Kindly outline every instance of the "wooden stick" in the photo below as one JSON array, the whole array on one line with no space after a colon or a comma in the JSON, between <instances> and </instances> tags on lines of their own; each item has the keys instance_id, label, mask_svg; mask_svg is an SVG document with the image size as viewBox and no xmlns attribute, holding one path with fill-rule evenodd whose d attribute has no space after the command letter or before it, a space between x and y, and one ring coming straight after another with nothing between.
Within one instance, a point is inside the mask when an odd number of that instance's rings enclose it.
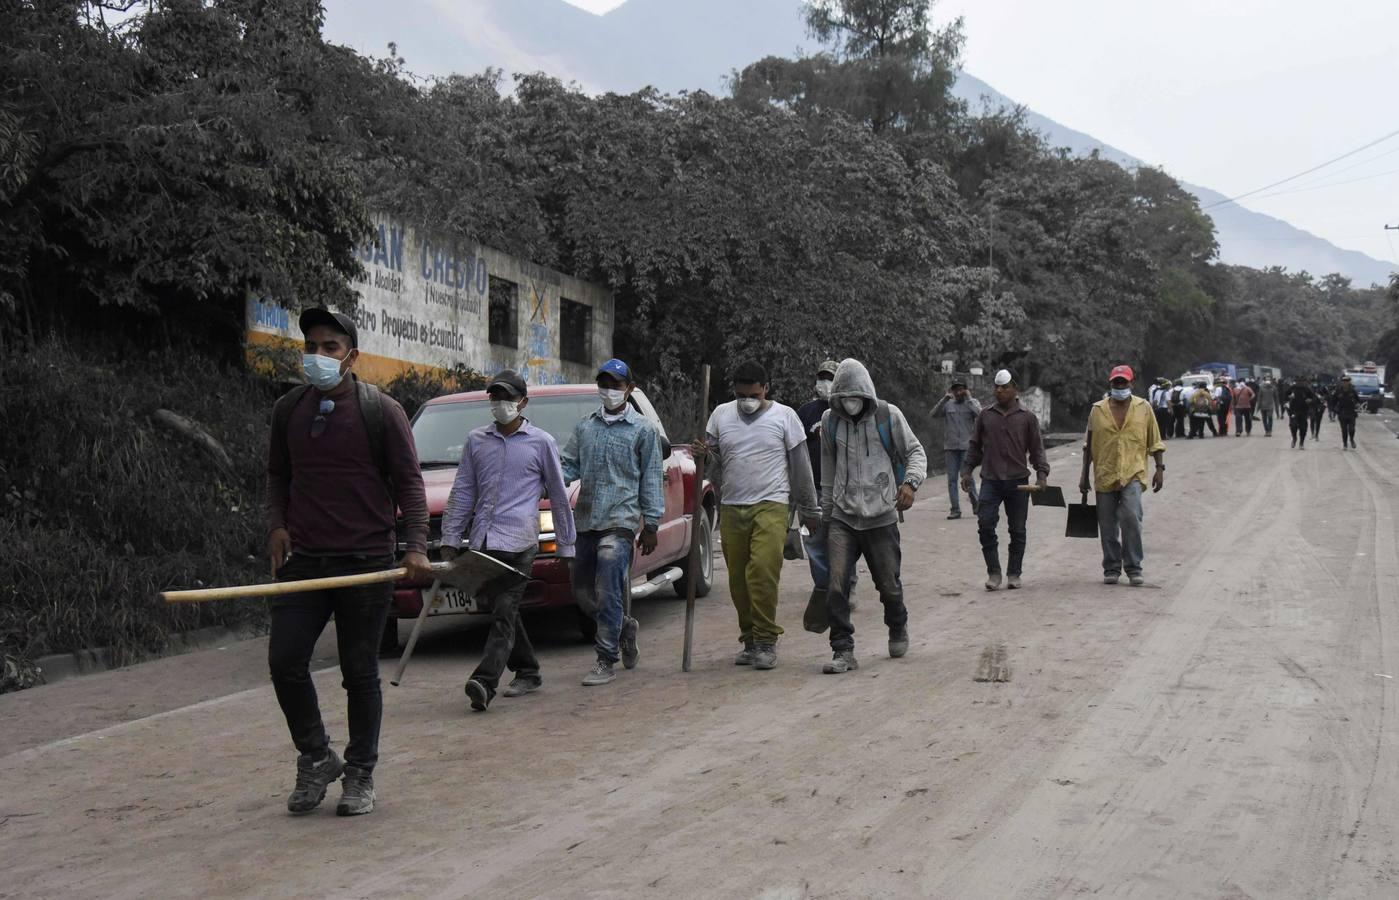
<instances>
[{"instance_id":1,"label":"wooden stick","mask_svg":"<svg viewBox=\"0 0 1399 900\"><path fill-rule=\"evenodd\" d=\"M433 582L428 598L424 600L421 609L402 654L395 674L391 681L392 686L399 686L402 680L426 619L430 614L431 609L437 605L441 583L439 578Z\"/></svg>"},{"instance_id":2,"label":"wooden stick","mask_svg":"<svg viewBox=\"0 0 1399 900\"><path fill-rule=\"evenodd\" d=\"M196 602L282 595L395 581L407 574L406 566L378 572L232 587L162 592L159 596L165 603Z\"/></svg>"},{"instance_id":3,"label":"wooden stick","mask_svg":"<svg viewBox=\"0 0 1399 900\"><path fill-rule=\"evenodd\" d=\"M704 530L700 525L703 512L703 489L706 454L695 459L695 487L690 510L692 530L688 562L688 569L684 639L682 661L682 672L691 671L692 647L695 617L696 583L699 576L701 560L700 547L700 537ZM710 365L704 364L702 370L702 385L699 408L699 440L705 440L707 421L706 415L710 380Z\"/></svg>"}]
</instances>

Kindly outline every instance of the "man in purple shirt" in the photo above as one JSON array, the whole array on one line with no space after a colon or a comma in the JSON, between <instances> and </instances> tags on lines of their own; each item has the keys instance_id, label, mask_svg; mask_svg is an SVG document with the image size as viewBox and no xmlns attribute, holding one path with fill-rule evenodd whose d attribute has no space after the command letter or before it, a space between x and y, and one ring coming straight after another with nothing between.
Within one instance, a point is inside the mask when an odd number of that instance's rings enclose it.
<instances>
[{"instance_id":1,"label":"man in purple shirt","mask_svg":"<svg viewBox=\"0 0 1399 900\"><path fill-rule=\"evenodd\" d=\"M407 416L397 402L350 375L358 354L356 329L350 317L322 309L307 309L299 319L305 339L303 367L308 386L293 389L275 405L267 468L269 548L272 576L283 582L391 569L398 540L408 549L402 561L413 577L425 577L430 567L425 554L429 518L424 487ZM296 785L287 802L291 813L308 813L322 802L328 786L344 773L343 795L337 807L337 815L364 815L374 809L373 778L382 714L382 701L377 654L392 595L391 583L292 594L271 600L268 657L273 686L298 752ZM347 706L349 739L342 762L329 745L308 665L316 643L333 614ZM395 507L402 511L402 531L396 534Z\"/></svg>"},{"instance_id":2,"label":"man in purple shirt","mask_svg":"<svg viewBox=\"0 0 1399 900\"><path fill-rule=\"evenodd\" d=\"M451 561L467 535L470 548L493 557L528 575L538 551L541 493L548 496L554 521L558 557L574 557L575 527L556 443L550 434L533 426L521 413L528 404L527 384L514 370L502 370L491 380L487 388L494 425L474 429L467 438L442 523L442 559ZM539 664L520 617L519 607L526 585L522 583L494 594L492 625L480 663L465 684L465 691L474 710L485 711L496 693L503 670L508 666L516 675L504 692L507 697L527 694L542 686Z\"/></svg>"}]
</instances>

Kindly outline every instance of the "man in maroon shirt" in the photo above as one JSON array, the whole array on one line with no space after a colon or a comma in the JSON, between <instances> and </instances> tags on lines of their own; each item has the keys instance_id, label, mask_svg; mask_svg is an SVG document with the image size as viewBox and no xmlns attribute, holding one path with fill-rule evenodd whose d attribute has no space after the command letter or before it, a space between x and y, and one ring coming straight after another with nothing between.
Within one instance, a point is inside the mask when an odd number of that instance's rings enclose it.
<instances>
[{"instance_id":1,"label":"man in maroon shirt","mask_svg":"<svg viewBox=\"0 0 1399 900\"><path fill-rule=\"evenodd\" d=\"M1023 559L1027 542L1026 529L1030 496L1018 488L1029 483L1027 459L1037 472L1037 486L1044 487L1050 472L1037 417L1018 403L1018 386L1010 370L1002 369L994 377L995 405L982 411L975 423L962 470L962 483L965 490L971 491L974 468L981 465L982 480L978 502L979 535L988 574L985 586L988 591L999 589L1002 579L998 550L997 526L1001 505L1005 506L1010 537L1006 585L1008 589L1020 589Z\"/></svg>"},{"instance_id":2,"label":"man in maroon shirt","mask_svg":"<svg viewBox=\"0 0 1399 900\"><path fill-rule=\"evenodd\" d=\"M424 486L408 421L401 405L350 374L358 355L356 327L346 315L308 308L299 319L305 339L303 369L309 386L290 391L274 408L268 467L268 545L273 577L286 581L391 569L396 548L395 507L403 514L404 563L416 579L428 576L429 563L425 555L428 515ZM291 813L306 813L320 805L330 784L344 774L343 796L336 809L338 815L362 815L374 810L373 779L382 711L377 653L392 594L392 583L292 594L270 601L269 671L298 755L296 785L287 802ZM348 711L349 739L343 763L329 745L308 665L315 645L333 614Z\"/></svg>"}]
</instances>

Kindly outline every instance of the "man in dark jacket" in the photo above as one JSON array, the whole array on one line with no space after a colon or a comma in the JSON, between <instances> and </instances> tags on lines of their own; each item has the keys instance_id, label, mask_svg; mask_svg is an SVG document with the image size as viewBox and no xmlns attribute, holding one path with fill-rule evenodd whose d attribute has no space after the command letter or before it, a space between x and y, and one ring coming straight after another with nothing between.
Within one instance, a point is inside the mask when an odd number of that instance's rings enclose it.
<instances>
[{"instance_id":1,"label":"man in dark jacket","mask_svg":"<svg viewBox=\"0 0 1399 900\"><path fill-rule=\"evenodd\" d=\"M1263 380L1257 391L1256 407L1261 416L1266 436L1270 437L1272 433L1275 414L1280 414L1282 408L1281 395L1272 377L1268 374Z\"/></svg>"},{"instance_id":2,"label":"man in dark jacket","mask_svg":"<svg viewBox=\"0 0 1399 900\"><path fill-rule=\"evenodd\" d=\"M981 466L982 479L978 501L979 536L988 575L985 585L988 592L998 589L1002 582L997 533L1000 508L1005 505L1010 539L1006 586L1009 590L1021 587L1022 564L1026 546L1026 527L1030 494L1018 489L1029 482L1027 458L1037 473L1037 486L1045 487L1050 470L1037 418L1018 403L1018 387L1010 370L1001 369L994 377L996 404L980 413L969 442L968 451L962 470L962 486L970 491L974 468Z\"/></svg>"},{"instance_id":3,"label":"man in dark jacket","mask_svg":"<svg viewBox=\"0 0 1399 900\"><path fill-rule=\"evenodd\" d=\"M430 578L426 549L428 512L423 482L407 417L398 402L357 381L350 372L358 356L356 328L349 316L313 308L302 313L299 324L305 338L302 370L311 387L282 400L292 408L275 411L268 461L268 547L273 576L282 582L391 569L399 539L408 548L403 560L412 579ZM298 752L296 785L287 802L292 813L308 813L321 803L329 785L344 773L343 795L336 809L338 815L361 815L373 811L375 798L372 774L377 761L382 702L377 655L392 596L391 582L299 593L272 599L268 658L274 689ZM342 762L329 745L309 667L315 643L334 615L340 665L348 703L349 742ZM402 533L395 534L395 508L403 513ZM377 404L377 417L366 411L369 403Z\"/></svg>"},{"instance_id":4,"label":"man in dark jacket","mask_svg":"<svg viewBox=\"0 0 1399 900\"><path fill-rule=\"evenodd\" d=\"M1334 394L1335 417L1340 423L1343 444L1343 448L1356 449L1355 438L1356 423L1360 405L1360 400L1349 376L1343 376Z\"/></svg>"},{"instance_id":5,"label":"man in dark jacket","mask_svg":"<svg viewBox=\"0 0 1399 900\"><path fill-rule=\"evenodd\" d=\"M1304 449L1308 433L1313 407L1318 403L1318 399L1312 388L1302 381L1297 381L1288 386L1283 396L1283 402L1289 417L1289 426L1292 437L1292 447Z\"/></svg>"}]
</instances>

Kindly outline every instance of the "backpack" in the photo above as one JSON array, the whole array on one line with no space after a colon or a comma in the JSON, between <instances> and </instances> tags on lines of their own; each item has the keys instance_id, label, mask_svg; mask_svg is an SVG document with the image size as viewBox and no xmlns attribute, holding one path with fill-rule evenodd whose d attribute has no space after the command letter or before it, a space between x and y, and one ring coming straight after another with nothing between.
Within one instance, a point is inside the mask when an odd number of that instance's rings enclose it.
<instances>
[{"instance_id":1,"label":"backpack","mask_svg":"<svg viewBox=\"0 0 1399 900\"><path fill-rule=\"evenodd\" d=\"M891 416L888 402L881 400L875 400L875 422L880 441L889 458L894 471L896 485L902 485L906 476L907 460L895 445L892 434ZM835 430L827 427L823 422L822 431L829 435L829 441L833 454L837 446Z\"/></svg>"},{"instance_id":2,"label":"backpack","mask_svg":"<svg viewBox=\"0 0 1399 900\"><path fill-rule=\"evenodd\" d=\"M1178 386L1173 388L1170 395L1170 403L1172 407L1182 407L1186 405L1182 395L1182 388Z\"/></svg>"},{"instance_id":3,"label":"backpack","mask_svg":"<svg viewBox=\"0 0 1399 900\"><path fill-rule=\"evenodd\" d=\"M1208 393L1197 391L1192 395L1190 404L1193 412L1200 413L1208 413L1212 411L1212 399Z\"/></svg>"},{"instance_id":4,"label":"backpack","mask_svg":"<svg viewBox=\"0 0 1399 900\"><path fill-rule=\"evenodd\" d=\"M371 454L386 485L393 482L384 447L385 426L382 395L378 388L354 378L360 414L365 425ZM311 386L303 384L294 388L280 398L274 406L272 417L271 438L275 452L284 460L289 462L289 449L287 443L287 429L292 413Z\"/></svg>"}]
</instances>

